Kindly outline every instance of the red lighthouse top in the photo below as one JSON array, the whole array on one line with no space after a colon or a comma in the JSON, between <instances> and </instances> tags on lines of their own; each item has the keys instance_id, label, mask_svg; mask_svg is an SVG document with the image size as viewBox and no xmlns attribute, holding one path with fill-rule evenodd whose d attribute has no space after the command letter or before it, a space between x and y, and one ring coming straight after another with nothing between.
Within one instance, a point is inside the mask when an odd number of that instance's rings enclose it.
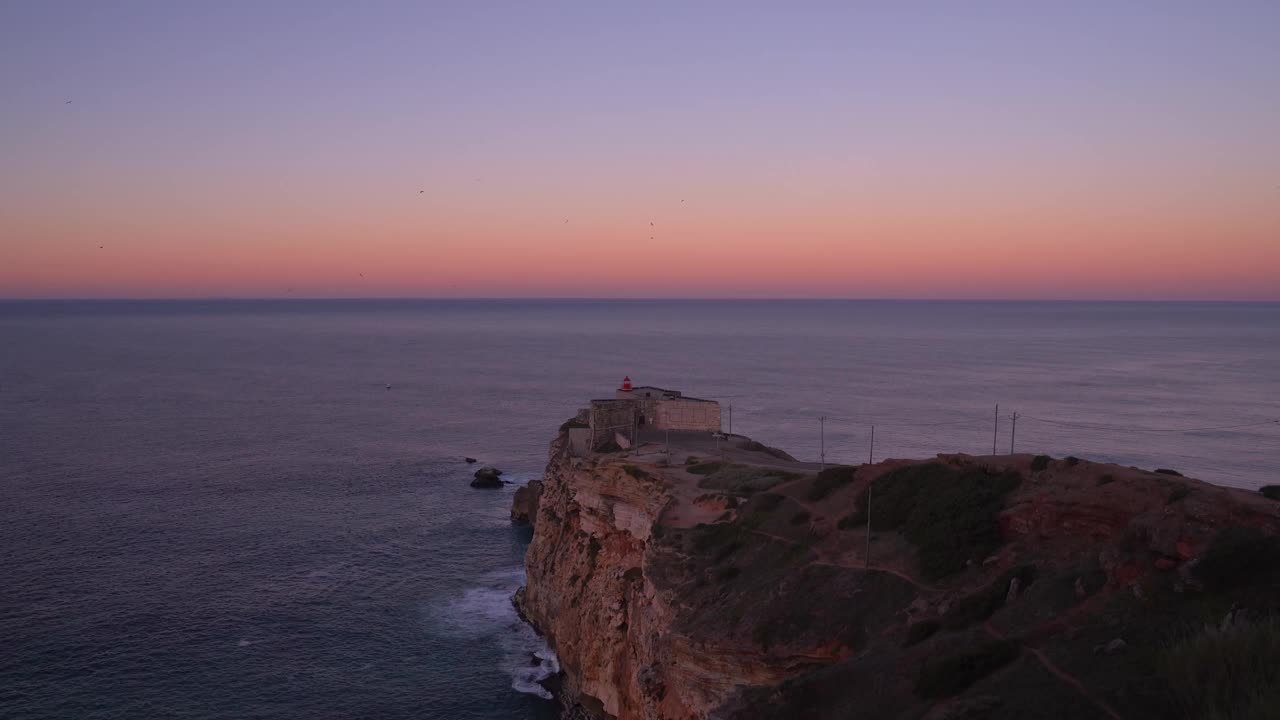
<instances>
[{"instance_id":1,"label":"red lighthouse top","mask_svg":"<svg viewBox=\"0 0 1280 720\"><path fill-rule=\"evenodd\" d=\"M629 376L625 376L622 383L621 390L631 390L632 388L631 381Z\"/></svg>"}]
</instances>

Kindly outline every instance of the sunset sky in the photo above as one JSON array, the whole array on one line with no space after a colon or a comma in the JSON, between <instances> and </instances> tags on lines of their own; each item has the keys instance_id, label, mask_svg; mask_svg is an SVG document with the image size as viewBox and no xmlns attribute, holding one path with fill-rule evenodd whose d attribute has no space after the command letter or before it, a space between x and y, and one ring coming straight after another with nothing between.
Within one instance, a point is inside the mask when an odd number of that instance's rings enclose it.
<instances>
[{"instance_id":1,"label":"sunset sky","mask_svg":"<svg viewBox=\"0 0 1280 720\"><path fill-rule=\"evenodd\" d=\"M48 2L0 3L0 297L754 297L1280 299L1280 2L580 3L400 2Z\"/></svg>"}]
</instances>

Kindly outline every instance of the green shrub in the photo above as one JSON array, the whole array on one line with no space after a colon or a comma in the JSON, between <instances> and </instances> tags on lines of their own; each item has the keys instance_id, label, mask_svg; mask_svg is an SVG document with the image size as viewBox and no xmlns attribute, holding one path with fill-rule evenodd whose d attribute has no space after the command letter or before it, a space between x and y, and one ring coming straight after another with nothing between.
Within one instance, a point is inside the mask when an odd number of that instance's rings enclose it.
<instances>
[{"instance_id":1,"label":"green shrub","mask_svg":"<svg viewBox=\"0 0 1280 720\"><path fill-rule=\"evenodd\" d=\"M644 480L650 478L650 474L644 469L634 465L627 464L622 467L626 473L632 477L637 479Z\"/></svg>"},{"instance_id":2,"label":"green shrub","mask_svg":"<svg viewBox=\"0 0 1280 720\"><path fill-rule=\"evenodd\" d=\"M775 458L788 461L794 461L797 459L784 451L763 444L757 441L751 441L742 446L746 451L761 452L767 454Z\"/></svg>"},{"instance_id":3,"label":"green shrub","mask_svg":"<svg viewBox=\"0 0 1280 720\"><path fill-rule=\"evenodd\" d=\"M794 515L793 515L790 521L791 525L799 525L808 523L810 519L810 513L806 510L801 510Z\"/></svg>"},{"instance_id":4,"label":"green shrub","mask_svg":"<svg viewBox=\"0 0 1280 720\"><path fill-rule=\"evenodd\" d=\"M572 429L581 429L591 427L587 423L579 421L576 418L565 421L558 429L562 432Z\"/></svg>"},{"instance_id":5,"label":"green shrub","mask_svg":"<svg viewBox=\"0 0 1280 720\"><path fill-rule=\"evenodd\" d=\"M1183 477L1182 473L1172 469L1164 468L1157 468L1154 472L1158 474L1168 475L1173 476L1179 477Z\"/></svg>"},{"instance_id":6,"label":"green shrub","mask_svg":"<svg viewBox=\"0 0 1280 720\"><path fill-rule=\"evenodd\" d=\"M923 641L933 635L940 629L941 625L937 620L932 619L928 619L908 625L906 638L904 642L904 647L909 647Z\"/></svg>"},{"instance_id":7,"label":"green shrub","mask_svg":"<svg viewBox=\"0 0 1280 720\"><path fill-rule=\"evenodd\" d=\"M1258 492L1269 499L1280 500L1280 485L1268 485L1260 488Z\"/></svg>"},{"instance_id":8,"label":"green shrub","mask_svg":"<svg viewBox=\"0 0 1280 720\"><path fill-rule=\"evenodd\" d=\"M1047 455L1038 455L1033 458L1030 468L1032 472L1038 472L1047 469L1053 458Z\"/></svg>"},{"instance_id":9,"label":"green shrub","mask_svg":"<svg viewBox=\"0 0 1280 720\"><path fill-rule=\"evenodd\" d=\"M1270 583L1280 579L1280 539L1254 528L1228 527L1219 531L1196 567L1196 573L1209 589L1220 590Z\"/></svg>"},{"instance_id":10,"label":"green shrub","mask_svg":"<svg viewBox=\"0 0 1280 720\"><path fill-rule=\"evenodd\" d=\"M859 513L855 512L842 517L837 524L838 529L845 530L860 528L865 526L865 515L859 520Z\"/></svg>"},{"instance_id":11,"label":"green shrub","mask_svg":"<svg viewBox=\"0 0 1280 720\"><path fill-rule=\"evenodd\" d=\"M1097 486L1101 486L1109 484L1115 481L1115 476L1109 473L1107 474L1102 474L1097 481Z\"/></svg>"},{"instance_id":12,"label":"green shrub","mask_svg":"<svg viewBox=\"0 0 1280 720\"><path fill-rule=\"evenodd\" d=\"M740 568L731 565L719 569L716 574L717 581L721 582L725 582L738 576L741 572Z\"/></svg>"},{"instance_id":13,"label":"green shrub","mask_svg":"<svg viewBox=\"0 0 1280 720\"><path fill-rule=\"evenodd\" d=\"M784 482L802 477L801 475L769 467L724 463L705 463L716 467L709 473L695 472L695 468L700 469L703 465L695 466L685 469L705 476L698 483L699 488L712 489L742 495L748 495L767 490Z\"/></svg>"},{"instance_id":14,"label":"green shrub","mask_svg":"<svg viewBox=\"0 0 1280 720\"><path fill-rule=\"evenodd\" d=\"M1280 621L1273 618L1255 623L1238 621L1223 630L1211 625L1173 641L1157 658L1157 668L1171 694L1170 699L1179 717L1231 720L1259 720L1280 718L1280 683L1275 683L1276 669L1280 667Z\"/></svg>"},{"instance_id":15,"label":"green shrub","mask_svg":"<svg viewBox=\"0 0 1280 720\"><path fill-rule=\"evenodd\" d=\"M786 500L785 496L779 494L769 493L763 493L755 498L750 504L751 511L758 513L768 513L773 511Z\"/></svg>"},{"instance_id":16,"label":"green shrub","mask_svg":"<svg viewBox=\"0 0 1280 720\"><path fill-rule=\"evenodd\" d=\"M815 478L807 496L809 501L816 502L824 499L837 489L852 482L858 469L854 466L842 466L823 469Z\"/></svg>"},{"instance_id":17,"label":"green shrub","mask_svg":"<svg viewBox=\"0 0 1280 720\"><path fill-rule=\"evenodd\" d=\"M1179 501L1187 497L1192 492L1191 488L1185 485L1180 484L1173 487L1170 491L1166 500L1166 504L1171 504Z\"/></svg>"},{"instance_id":18,"label":"green shrub","mask_svg":"<svg viewBox=\"0 0 1280 720\"><path fill-rule=\"evenodd\" d=\"M1004 498L1021 483L1021 476L1014 471L994 475L979 467L956 468L936 462L899 468L878 478L871 486L871 526L876 531L901 531L916 547L922 574L929 579L937 579L963 569L970 560L981 560L1002 544L998 515L1004 506ZM867 519L868 489L864 489L857 498L858 510L843 520L849 528L864 525Z\"/></svg>"},{"instance_id":19,"label":"green shrub","mask_svg":"<svg viewBox=\"0 0 1280 720\"><path fill-rule=\"evenodd\" d=\"M719 471L729 463L719 461L710 461L687 466L685 469L688 472L700 475L709 475Z\"/></svg>"},{"instance_id":20,"label":"green shrub","mask_svg":"<svg viewBox=\"0 0 1280 720\"><path fill-rule=\"evenodd\" d=\"M723 546L718 550L713 559L713 564L718 564L732 555L744 546L742 540L733 540Z\"/></svg>"},{"instance_id":21,"label":"green shrub","mask_svg":"<svg viewBox=\"0 0 1280 720\"><path fill-rule=\"evenodd\" d=\"M947 697L960 693L974 683L1016 659L1021 649L1016 643L1008 641L993 641L956 655L927 662L919 672L914 690L919 697L931 699Z\"/></svg>"},{"instance_id":22,"label":"green shrub","mask_svg":"<svg viewBox=\"0 0 1280 720\"><path fill-rule=\"evenodd\" d=\"M686 458L684 465L688 466L691 465L695 465L699 463L699 459L695 456L690 456Z\"/></svg>"},{"instance_id":23,"label":"green shrub","mask_svg":"<svg viewBox=\"0 0 1280 720\"><path fill-rule=\"evenodd\" d=\"M1064 460L1067 467L1074 467L1080 463L1080 458L1073 456L1067 456Z\"/></svg>"}]
</instances>

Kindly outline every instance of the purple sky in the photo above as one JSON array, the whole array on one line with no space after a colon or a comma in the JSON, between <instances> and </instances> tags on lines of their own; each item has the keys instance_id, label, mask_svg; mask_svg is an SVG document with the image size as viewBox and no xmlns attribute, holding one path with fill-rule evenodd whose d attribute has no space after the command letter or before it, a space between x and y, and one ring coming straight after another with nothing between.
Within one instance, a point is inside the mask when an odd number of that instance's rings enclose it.
<instances>
[{"instance_id":1,"label":"purple sky","mask_svg":"<svg viewBox=\"0 0 1280 720\"><path fill-rule=\"evenodd\" d=\"M0 297L91 296L274 296L293 290L311 296L613 296L1061 297L1280 299L1280 2L1036 3L638 3L62 2L6 2L0 15Z\"/></svg>"}]
</instances>

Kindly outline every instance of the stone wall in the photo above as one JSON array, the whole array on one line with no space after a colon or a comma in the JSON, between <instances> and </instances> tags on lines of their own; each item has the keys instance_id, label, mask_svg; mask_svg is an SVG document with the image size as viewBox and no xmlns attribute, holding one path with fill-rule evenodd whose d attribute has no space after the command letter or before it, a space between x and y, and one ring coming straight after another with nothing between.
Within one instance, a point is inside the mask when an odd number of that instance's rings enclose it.
<instances>
[{"instance_id":1,"label":"stone wall","mask_svg":"<svg viewBox=\"0 0 1280 720\"><path fill-rule=\"evenodd\" d=\"M590 411L590 427L591 431L590 446L593 451L612 444L615 432L631 438L634 433L637 405L634 400L592 400Z\"/></svg>"},{"instance_id":2,"label":"stone wall","mask_svg":"<svg viewBox=\"0 0 1280 720\"><path fill-rule=\"evenodd\" d=\"M675 398L660 401L656 406L653 426L658 429L707 431L719 432L721 428L721 415L719 403L713 401L699 400L687 398Z\"/></svg>"},{"instance_id":3,"label":"stone wall","mask_svg":"<svg viewBox=\"0 0 1280 720\"><path fill-rule=\"evenodd\" d=\"M569 441L569 451L572 456L577 457L583 457L591 451L592 447L592 432L590 428L572 428L568 431ZM587 420L589 423L589 413Z\"/></svg>"}]
</instances>

